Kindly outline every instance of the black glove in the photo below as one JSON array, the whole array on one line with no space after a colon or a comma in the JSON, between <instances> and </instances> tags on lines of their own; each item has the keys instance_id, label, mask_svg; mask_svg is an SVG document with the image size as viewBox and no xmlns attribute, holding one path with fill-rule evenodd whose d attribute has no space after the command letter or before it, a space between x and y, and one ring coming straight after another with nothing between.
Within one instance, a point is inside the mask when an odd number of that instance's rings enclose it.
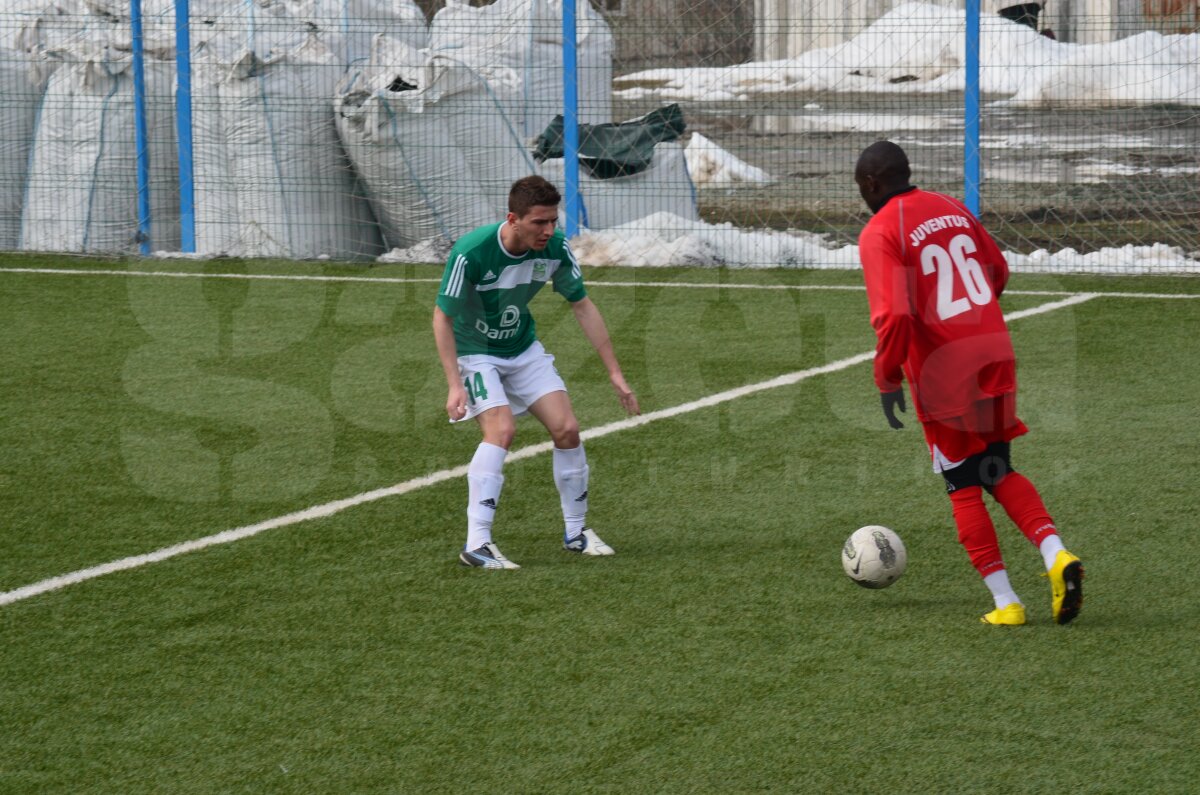
<instances>
[{"instance_id":1,"label":"black glove","mask_svg":"<svg viewBox=\"0 0 1200 795\"><path fill-rule=\"evenodd\" d=\"M897 406L901 412L906 412L904 393L903 388L889 392L881 393L881 402L883 411L890 427L894 429L900 429L904 427L903 423L896 417L895 412Z\"/></svg>"}]
</instances>

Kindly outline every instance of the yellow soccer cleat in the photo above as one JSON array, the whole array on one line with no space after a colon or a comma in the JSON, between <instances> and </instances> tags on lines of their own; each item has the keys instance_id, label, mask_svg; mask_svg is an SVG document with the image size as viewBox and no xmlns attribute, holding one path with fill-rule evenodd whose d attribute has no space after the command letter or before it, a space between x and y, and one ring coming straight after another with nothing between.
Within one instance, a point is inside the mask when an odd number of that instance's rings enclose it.
<instances>
[{"instance_id":1,"label":"yellow soccer cleat","mask_svg":"<svg viewBox=\"0 0 1200 795\"><path fill-rule=\"evenodd\" d=\"M1026 624L1025 610L1023 604L1018 602L1010 604L1003 608L997 608L981 617L981 623L1002 626L1018 626Z\"/></svg>"},{"instance_id":2,"label":"yellow soccer cleat","mask_svg":"<svg viewBox=\"0 0 1200 795\"><path fill-rule=\"evenodd\" d=\"M1057 553L1054 564L1046 575L1050 580L1052 591L1052 614L1055 622L1059 624L1067 624L1077 616L1081 608L1083 600L1082 585L1084 570L1079 558L1063 549Z\"/></svg>"}]
</instances>

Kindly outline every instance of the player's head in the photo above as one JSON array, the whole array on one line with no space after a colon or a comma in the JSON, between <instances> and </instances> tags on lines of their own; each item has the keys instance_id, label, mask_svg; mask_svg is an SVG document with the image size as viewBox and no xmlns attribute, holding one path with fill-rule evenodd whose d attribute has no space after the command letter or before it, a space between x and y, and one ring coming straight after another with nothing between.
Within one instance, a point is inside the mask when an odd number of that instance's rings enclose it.
<instances>
[{"instance_id":1,"label":"player's head","mask_svg":"<svg viewBox=\"0 0 1200 795\"><path fill-rule=\"evenodd\" d=\"M561 195L554 185L541 176L531 175L518 180L511 185L508 201L508 210L519 218L527 214L532 208L542 206L552 207L556 209L561 201Z\"/></svg>"},{"instance_id":2,"label":"player's head","mask_svg":"<svg viewBox=\"0 0 1200 795\"><path fill-rule=\"evenodd\" d=\"M859 188L861 196L872 211L878 211L883 205L888 195L908 187L911 174L908 158L902 148L890 141L879 141L864 149L856 164L854 178Z\"/></svg>"},{"instance_id":3,"label":"player's head","mask_svg":"<svg viewBox=\"0 0 1200 795\"><path fill-rule=\"evenodd\" d=\"M541 250L547 245L557 223L558 211L561 196L554 185L542 177L534 175L517 180L512 186L509 192L507 221L521 248L525 250Z\"/></svg>"}]
</instances>

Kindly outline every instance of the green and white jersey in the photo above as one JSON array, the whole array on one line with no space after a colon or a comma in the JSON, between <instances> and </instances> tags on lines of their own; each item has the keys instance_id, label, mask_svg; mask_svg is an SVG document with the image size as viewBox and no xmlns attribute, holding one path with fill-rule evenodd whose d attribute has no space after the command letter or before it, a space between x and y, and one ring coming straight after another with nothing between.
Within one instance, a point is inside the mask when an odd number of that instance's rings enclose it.
<instances>
[{"instance_id":1,"label":"green and white jersey","mask_svg":"<svg viewBox=\"0 0 1200 795\"><path fill-rule=\"evenodd\" d=\"M506 251L500 239L501 223L480 227L459 239L451 250L436 304L452 319L458 356L481 354L510 358L524 352L536 340L535 323L527 305L549 280L554 290L571 302L582 300L586 295L580 268L561 230L556 230L544 249L515 256Z\"/></svg>"}]
</instances>

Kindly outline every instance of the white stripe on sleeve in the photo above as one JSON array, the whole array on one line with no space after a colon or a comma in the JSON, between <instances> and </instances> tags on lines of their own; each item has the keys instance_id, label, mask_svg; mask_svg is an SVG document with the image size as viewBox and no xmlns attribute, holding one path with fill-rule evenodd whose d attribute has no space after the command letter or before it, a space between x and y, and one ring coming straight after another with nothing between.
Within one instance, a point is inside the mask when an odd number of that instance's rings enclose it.
<instances>
[{"instance_id":1,"label":"white stripe on sleeve","mask_svg":"<svg viewBox=\"0 0 1200 795\"><path fill-rule=\"evenodd\" d=\"M456 285L456 297L462 297L463 295L465 279L465 273L469 263L465 256L460 255L460 264L458 278Z\"/></svg>"},{"instance_id":2,"label":"white stripe on sleeve","mask_svg":"<svg viewBox=\"0 0 1200 795\"><path fill-rule=\"evenodd\" d=\"M450 278L448 279L445 294L450 297L460 297L466 263L465 256L459 255L455 261Z\"/></svg>"},{"instance_id":3,"label":"white stripe on sleeve","mask_svg":"<svg viewBox=\"0 0 1200 795\"><path fill-rule=\"evenodd\" d=\"M582 279L582 275L580 267L576 258L571 248L568 243L564 240L564 250L572 264L572 275L578 279Z\"/></svg>"}]
</instances>

